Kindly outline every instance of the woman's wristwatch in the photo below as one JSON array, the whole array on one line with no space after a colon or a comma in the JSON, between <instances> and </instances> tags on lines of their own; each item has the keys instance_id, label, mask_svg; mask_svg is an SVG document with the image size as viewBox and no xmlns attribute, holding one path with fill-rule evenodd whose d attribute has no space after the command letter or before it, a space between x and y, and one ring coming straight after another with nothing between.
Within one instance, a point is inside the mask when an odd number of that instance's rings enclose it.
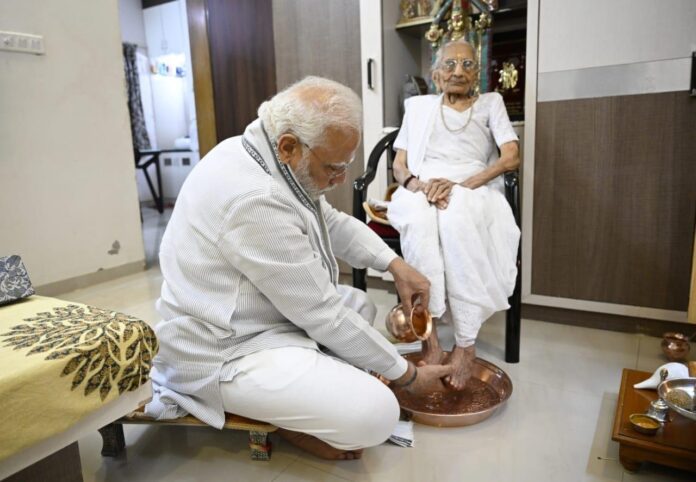
<instances>
[{"instance_id":1,"label":"woman's wristwatch","mask_svg":"<svg viewBox=\"0 0 696 482\"><path fill-rule=\"evenodd\" d=\"M417 176L413 174L410 174L404 181L402 185L404 188L408 189L408 187L407 187L409 183L412 179L417 178Z\"/></svg>"}]
</instances>

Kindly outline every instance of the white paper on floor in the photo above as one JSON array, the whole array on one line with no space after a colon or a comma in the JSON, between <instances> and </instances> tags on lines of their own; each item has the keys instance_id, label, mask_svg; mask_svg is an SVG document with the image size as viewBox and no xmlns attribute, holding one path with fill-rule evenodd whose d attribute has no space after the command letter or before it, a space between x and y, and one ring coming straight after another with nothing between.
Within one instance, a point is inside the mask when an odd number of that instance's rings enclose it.
<instances>
[{"instance_id":1,"label":"white paper on floor","mask_svg":"<svg viewBox=\"0 0 696 482\"><path fill-rule=\"evenodd\" d=\"M414 439L413 422L409 421L398 421L393 433L388 440L393 443L399 446L404 447L414 447Z\"/></svg>"}]
</instances>

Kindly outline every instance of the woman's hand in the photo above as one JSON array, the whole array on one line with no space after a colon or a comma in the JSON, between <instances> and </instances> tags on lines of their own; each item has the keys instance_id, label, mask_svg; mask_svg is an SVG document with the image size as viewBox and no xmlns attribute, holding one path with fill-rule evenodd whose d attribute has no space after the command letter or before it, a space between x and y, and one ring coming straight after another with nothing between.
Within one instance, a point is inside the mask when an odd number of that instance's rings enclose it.
<instances>
[{"instance_id":1,"label":"woman's hand","mask_svg":"<svg viewBox=\"0 0 696 482\"><path fill-rule=\"evenodd\" d=\"M438 209L444 209L448 206L449 198L452 189L456 183L444 178L435 178L429 180L423 189L423 191L430 203L435 205Z\"/></svg>"},{"instance_id":2,"label":"woman's hand","mask_svg":"<svg viewBox=\"0 0 696 482\"><path fill-rule=\"evenodd\" d=\"M461 186L472 190L477 188L487 183L487 179L479 174L470 177L461 183Z\"/></svg>"}]
</instances>

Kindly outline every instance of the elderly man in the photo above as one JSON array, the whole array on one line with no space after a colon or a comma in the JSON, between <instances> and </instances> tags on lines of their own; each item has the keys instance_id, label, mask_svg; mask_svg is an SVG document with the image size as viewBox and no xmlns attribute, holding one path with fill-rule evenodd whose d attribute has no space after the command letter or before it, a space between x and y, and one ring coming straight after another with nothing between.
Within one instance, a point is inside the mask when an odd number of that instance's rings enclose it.
<instances>
[{"instance_id":1,"label":"elderly man","mask_svg":"<svg viewBox=\"0 0 696 482\"><path fill-rule=\"evenodd\" d=\"M157 307L163 319L156 330L161 345L152 370L153 398L145 413L160 419L180 417L187 412L218 429L223 425L225 411L275 424L285 438L319 456L332 459L359 458L362 448L382 443L390 435L399 417L399 408L393 393L381 382L361 368L372 371L419 394L442 388L441 379L452 369L438 365L417 368L400 357L394 347L370 325L376 311L363 292L338 284L336 256L355 266L390 271L407 308L418 296L427 307L430 282L393 253L368 227L331 207L321 195L346 180L346 171L360 142L360 100L350 89L327 79L307 77L261 105L258 119L248 126L244 134L221 142L192 170L181 191L160 248L160 263L164 281Z\"/></svg>"}]
</instances>

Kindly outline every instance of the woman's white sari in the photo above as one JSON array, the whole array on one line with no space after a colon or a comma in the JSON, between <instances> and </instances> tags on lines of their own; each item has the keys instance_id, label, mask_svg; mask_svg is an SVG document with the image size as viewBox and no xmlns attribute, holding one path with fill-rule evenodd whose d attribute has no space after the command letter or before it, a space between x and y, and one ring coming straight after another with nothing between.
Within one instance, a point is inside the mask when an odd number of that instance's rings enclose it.
<instances>
[{"instance_id":1,"label":"woman's white sari","mask_svg":"<svg viewBox=\"0 0 696 482\"><path fill-rule=\"evenodd\" d=\"M458 186L453 187L448 207L442 211L430 204L422 192L414 193L401 187L395 192L388 210L388 217L392 225L400 232L402 249L406 261L428 277L431 283L430 309L433 316L451 318L454 322L456 345L465 347L473 344L482 323L495 312L509 308L507 299L513 292L517 273L516 258L520 233L503 192L502 178L498 178L474 190ZM408 104L401 130L394 147L407 150L408 169L423 181L435 178L445 178L459 183L486 168L487 164L496 160L498 155L497 146L517 139L506 112L500 94L482 94L470 109L460 113L448 107L440 107L441 97L424 96ZM423 139L419 142L411 138L418 135L413 124L420 124Z\"/></svg>"}]
</instances>

